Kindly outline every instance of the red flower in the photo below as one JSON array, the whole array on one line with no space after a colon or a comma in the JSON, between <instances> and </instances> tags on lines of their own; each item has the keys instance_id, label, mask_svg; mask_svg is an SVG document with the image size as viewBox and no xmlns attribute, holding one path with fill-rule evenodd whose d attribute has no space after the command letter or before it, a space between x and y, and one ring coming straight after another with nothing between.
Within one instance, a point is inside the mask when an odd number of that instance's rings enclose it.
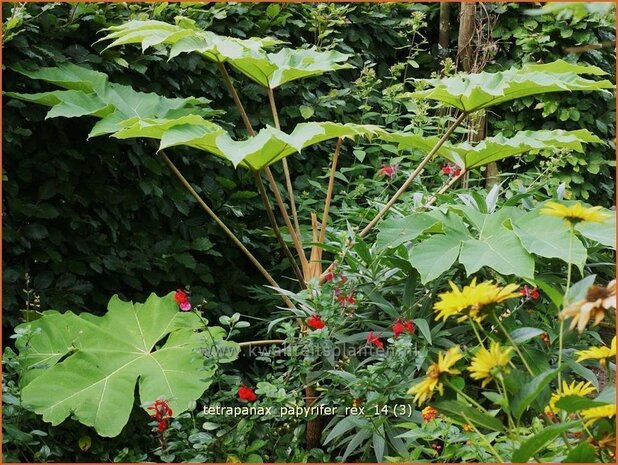
<instances>
[{"instance_id":1,"label":"red flower","mask_svg":"<svg viewBox=\"0 0 618 465\"><path fill-rule=\"evenodd\" d=\"M147 408L147 410L151 410L154 412L149 415L158 422L157 431L162 432L166 430L168 425L168 420L173 414L172 410L166 400L159 399L155 401L153 405Z\"/></svg>"},{"instance_id":2,"label":"red flower","mask_svg":"<svg viewBox=\"0 0 618 465\"><path fill-rule=\"evenodd\" d=\"M238 390L238 395L241 400L244 400L249 402L253 402L258 399L256 395L252 389L244 385L241 385Z\"/></svg>"},{"instance_id":3,"label":"red flower","mask_svg":"<svg viewBox=\"0 0 618 465\"><path fill-rule=\"evenodd\" d=\"M395 323L392 328L394 335L395 338L397 338L404 332L405 328L403 324L399 318Z\"/></svg>"},{"instance_id":4,"label":"red flower","mask_svg":"<svg viewBox=\"0 0 618 465\"><path fill-rule=\"evenodd\" d=\"M461 172L461 168L460 168L456 165L449 163L448 164L443 166L441 171L445 174L449 175L450 176L456 176L454 177L460 176Z\"/></svg>"},{"instance_id":5,"label":"red flower","mask_svg":"<svg viewBox=\"0 0 618 465\"><path fill-rule=\"evenodd\" d=\"M181 289L177 289L175 293L174 297L177 303L180 305L189 301L188 295L182 290Z\"/></svg>"},{"instance_id":6,"label":"red flower","mask_svg":"<svg viewBox=\"0 0 618 465\"><path fill-rule=\"evenodd\" d=\"M436 409L430 406L428 406L422 410L421 414L424 421L427 422L431 421L436 418L437 414L438 413Z\"/></svg>"},{"instance_id":7,"label":"red flower","mask_svg":"<svg viewBox=\"0 0 618 465\"><path fill-rule=\"evenodd\" d=\"M392 179L396 174L399 166L391 164L387 166L384 164L382 164L380 169L378 173L378 176L382 177L384 176L388 176Z\"/></svg>"},{"instance_id":8,"label":"red flower","mask_svg":"<svg viewBox=\"0 0 618 465\"><path fill-rule=\"evenodd\" d=\"M339 278L339 282L342 284L346 282L347 280L347 279L344 275L340 275Z\"/></svg>"},{"instance_id":9,"label":"red flower","mask_svg":"<svg viewBox=\"0 0 618 465\"><path fill-rule=\"evenodd\" d=\"M167 422L167 420L162 420L158 422L157 430L160 432L162 432L166 430L168 425Z\"/></svg>"},{"instance_id":10,"label":"red flower","mask_svg":"<svg viewBox=\"0 0 618 465\"><path fill-rule=\"evenodd\" d=\"M403 332L407 332L410 334L414 334L415 328L412 320L402 322L399 318L394 324L392 328L394 334L394 338L398 338Z\"/></svg>"},{"instance_id":11,"label":"red flower","mask_svg":"<svg viewBox=\"0 0 618 465\"><path fill-rule=\"evenodd\" d=\"M329 282L333 280L334 276L334 273L331 271L326 274L324 278L325 282Z\"/></svg>"},{"instance_id":12,"label":"red flower","mask_svg":"<svg viewBox=\"0 0 618 465\"><path fill-rule=\"evenodd\" d=\"M374 346L378 348L383 348L385 344L381 341L379 336L376 336L372 331L368 334L367 338L367 342L374 345Z\"/></svg>"},{"instance_id":13,"label":"red flower","mask_svg":"<svg viewBox=\"0 0 618 465\"><path fill-rule=\"evenodd\" d=\"M337 299L342 307L346 306L347 305L354 305L356 302L356 300L353 293L351 293L348 295L337 293L336 294Z\"/></svg>"},{"instance_id":14,"label":"red flower","mask_svg":"<svg viewBox=\"0 0 618 465\"><path fill-rule=\"evenodd\" d=\"M536 288L531 288L526 284L521 290L520 288L520 293L526 298L534 300L538 299L540 295L539 290Z\"/></svg>"},{"instance_id":15,"label":"red flower","mask_svg":"<svg viewBox=\"0 0 618 465\"><path fill-rule=\"evenodd\" d=\"M321 319L319 315L311 315L306 321L307 325L312 328L315 329L321 329L325 327L326 326L324 322Z\"/></svg>"}]
</instances>

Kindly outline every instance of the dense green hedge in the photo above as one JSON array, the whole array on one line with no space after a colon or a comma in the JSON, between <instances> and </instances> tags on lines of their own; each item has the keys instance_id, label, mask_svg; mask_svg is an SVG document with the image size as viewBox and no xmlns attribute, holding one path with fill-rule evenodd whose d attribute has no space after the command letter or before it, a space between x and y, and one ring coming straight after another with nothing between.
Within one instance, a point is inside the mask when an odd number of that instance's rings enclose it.
<instances>
[{"instance_id":1,"label":"dense green hedge","mask_svg":"<svg viewBox=\"0 0 618 465\"><path fill-rule=\"evenodd\" d=\"M46 109L4 99L4 237L3 278L4 324L14 325L25 305L26 274L45 308L100 311L113 293L139 300L152 290L163 293L184 285L191 285L196 303L205 297L209 312L259 314L261 309L249 297L250 287L262 283L261 277L198 208L151 150L144 143L101 139L85 140L91 121L44 119ZM168 96L208 96L213 107L227 110L221 121L242 136L238 115L213 65L192 54L168 62L161 54L143 54L135 47L104 52L102 44L94 44L101 29L138 15L170 21L177 15L187 16L216 32L240 37L271 35L296 45L314 43L353 54L354 68L285 86L278 95L284 129L305 119L373 122L400 127L405 126L406 118L393 118L389 96L393 64L405 62L412 46L415 56L406 69L407 77L425 77L442 68L440 57L453 56L458 31L452 30L451 50L441 51L437 47L438 4L208 4L37 4L17 5L4 3L4 79L6 90L40 91L42 84L21 78L9 69L16 63L52 65L70 61L109 73L111 80ZM289 273L281 256L272 253L274 241L264 224L262 207L253 190L251 178L211 157L205 160L180 149L172 153L194 185L198 186L214 207L282 282ZM495 69L525 60L549 61L564 54L562 47L613 39L612 26L592 17L582 21L529 18L523 15L521 5L487 5L492 14L501 14L500 27L494 30L497 50L487 68ZM511 132L523 127L597 128L599 136L611 139L614 133L614 100L597 96L547 97L541 110L538 99L523 100L498 120L489 114L490 131ZM571 182L572 195L609 206L613 197L613 147L607 146L586 154L557 160L558 181ZM271 123L264 91L235 75L255 126ZM308 180L322 174L327 159L304 156L290 158L299 191L312 189ZM584 54L580 58L613 72L615 59L612 47ZM506 166L505 170L537 170L537 160ZM416 22L424 20L420 34L412 34ZM424 19L414 15L418 10L426 13ZM380 161L369 160L377 168Z\"/></svg>"}]
</instances>

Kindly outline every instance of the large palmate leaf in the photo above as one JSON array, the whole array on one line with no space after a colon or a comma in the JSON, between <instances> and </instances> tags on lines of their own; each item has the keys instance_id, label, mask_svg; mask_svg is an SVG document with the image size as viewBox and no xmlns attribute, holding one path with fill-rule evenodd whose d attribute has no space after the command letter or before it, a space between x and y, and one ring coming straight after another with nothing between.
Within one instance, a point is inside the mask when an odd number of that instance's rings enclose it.
<instances>
[{"instance_id":1,"label":"large palmate leaf","mask_svg":"<svg viewBox=\"0 0 618 465\"><path fill-rule=\"evenodd\" d=\"M602 143L601 139L584 129L572 131L556 130L522 131L509 139L500 134L487 138L475 145L466 142L454 144L449 142L444 143L437 152L437 156L443 157L459 166L468 169L477 168L486 164L532 151L545 150L557 150L565 148L583 153L583 143ZM396 132L383 135L384 140L398 143L398 150L420 150L426 153L430 151L440 139L434 136L427 137L415 134Z\"/></svg>"},{"instance_id":2,"label":"large palmate leaf","mask_svg":"<svg viewBox=\"0 0 618 465\"><path fill-rule=\"evenodd\" d=\"M123 129L113 135L118 138L151 137L160 139L160 149L176 146L188 146L208 152L231 162L235 167L239 166L253 170L259 170L276 162L311 145L335 138L352 138L356 136L372 137L385 132L381 127L370 125L344 124L329 122L319 122L301 123L289 134L270 126L262 129L254 136L240 141L233 140L225 130L216 124L198 117L186 116L175 120L165 119L154 119L144 120L136 118L125 120Z\"/></svg>"},{"instance_id":3,"label":"large palmate leaf","mask_svg":"<svg viewBox=\"0 0 618 465\"><path fill-rule=\"evenodd\" d=\"M216 363L205 364L205 357L217 357L218 352L226 352L219 362L233 359L238 350L238 345L223 341L224 331L217 327L206 328L198 315L180 311L171 293L162 298L152 294L144 304L135 304L113 297L108 306L108 312L102 317L84 313L77 315L71 312L61 314L55 311L46 311L38 320L20 325L21 330L30 329L27 336L23 336L17 340L22 368L22 401L24 406L42 415L44 420L56 425L71 415L84 424L94 427L101 436L117 436L127 422L134 403L134 392L137 383L141 405L147 406L159 398L167 399L175 415L185 411L191 402L199 398L210 384Z\"/></svg>"},{"instance_id":4,"label":"large palmate leaf","mask_svg":"<svg viewBox=\"0 0 618 465\"><path fill-rule=\"evenodd\" d=\"M74 117L90 115L101 119L91 131L91 136L110 134L123 128L119 123L129 118L177 118L184 115L213 116L223 113L208 107L209 100L204 98L166 98L153 93L138 92L128 86L108 82L106 74L72 64L64 64L55 68L41 68L34 70L28 70L18 66L14 70L33 79L46 81L69 90L61 90L32 94L8 92L7 96L52 107L46 117Z\"/></svg>"},{"instance_id":5,"label":"large palmate leaf","mask_svg":"<svg viewBox=\"0 0 618 465\"><path fill-rule=\"evenodd\" d=\"M582 77L581 75L606 75L604 71L594 66L571 64L561 60L545 64L527 64L518 69L514 67L504 71L492 73L486 72L467 74L461 74L447 78L423 80L430 88L411 93L411 97L436 100L466 112L471 112L528 96L552 92L571 91L588 91L614 88L613 84L607 80L596 81Z\"/></svg>"},{"instance_id":6,"label":"large palmate leaf","mask_svg":"<svg viewBox=\"0 0 618 465\"><path fill-rule=\"evenodd\" d=\"M440 155L462 167L469 169L476 168L500 160L532 151L545 150L557 150L565 148L579 152L583 152L583 143L599 143L603 141L585 129L572 131L556 130L522 131L508 139L501 134L487 138L474 146L466 142L455 144L445 144L439 152Z\"/></svg>"},{"instance_id":7,"label":"large palmate leaf","mask_svg":"<svg viewBox=\"0 0 618 465\"><path fill-rule=\"evenodd\" d=\"M278 52L262 54L256 53L249 54L241 59L229 59L229 64L262 86L273 89L287 82L307 77L319 75L328 72L352 67L352 65L343 63L351 56L333 50L327 51L319 51L315 49L296 49L284 48Z\"/></svg>"},{"instance_id":8,"label":"large palmate leaf","mask_svg":"<svg viewBox=\"0 0 618 465\"><path fill-rule=\"evenodd\" d=\"M576 231L585 237L612 249L616 250L616 214L615 210L602 209L603 212L609 216L609 217L600 223L584 222L578 223L575 227Z\"/></svg>"},{"instance_id":9,"label":"large palmate leaf","mask_svg":"<svg viewBox=\"0 0 618 465\"><path fill-rule=\"evenodd\" d=\"M586 247L578 237L573 237L571 252L569 253L569 225L560 218L540 214L540 207L527 212L521 208L505 206L489 214L467 205L451 205L446 212L436 209L426 212L418 212L403 218L385 220L380 226L376 244L380 248L393 248L404 244L408 248L410 264L419 272L421 280L424 284L437 278L450 269L457 262L464 266L467 274L472 275L485 266L505 275L513 275L530 279L534 278L535 256L558 259L575 264L581 269L585 265L587 257ZM615 212L606 211L611 215L604 223L581 223L576 226L577 233L592 241L615 248L612 237L615 232Z\"/></svg>"},{"instance_id":10,"label":"large palmate leaf","mask_svg":"<svg viewBox=\"0 0 618 465\"><path fill-rule=\"evenodd\" d=\"M513 231L520 239L525 249L539 256L550 258L558 258L566 262L570 261L581 269L585 264L587 257L587 253L586 249L580 240L576 237L570 238L570 233L569 228L562 219L545 215L540 215L538 210L533 210L525 215L521 220L517 221L514 225ZM571 250L569 253L569 246L571 240Z\"/></svg>"},{"instance_id":11,"label":"large palmate leaf","mask_svg":"<svg viewBox=\"0 0 618 465\"><path fill-rule=\"evenodd\" d=\"M268 53L263 49L278 44L277 40L252 38L248 39L240 39L218 35L201 29L193 22L185 18L178 18L176 26L160 21L132 21L106 29L111 33L100 40L112 40L107 48L127 44L141 44L143 50L156 45L165 45L170 47L169 55L171 59L182 53L196 52L208 60L218 63L227 63L263 87L273 89L287 82L340 69L353 67L348 64L340 64L348 59L349 55L333 51L319 51L315 49L296 49L284 48L276 53Z\"/></svg>"},{"instance_id":12,"label":"large palmate leaf","mask_svg":"<svg viewBox=\"0 0 618 465\"><path fill-rule=\"evenodd\" d=\"M132 20L122 24L110 27L104 30L110 32L99 41L112 41L106 48L129 44L140 44L143 52L152 46L163 45L171 47L170 59L182 53L195 52L214 62L223 63L231 59L236 59L253 52L260 52L265 49L281 43L281 41L271 38L256 38L242 39L224 36L202 29L193 21L187 18L177 17L174 25L165 22L154 20Z\"/></svg>"}]
</instances>

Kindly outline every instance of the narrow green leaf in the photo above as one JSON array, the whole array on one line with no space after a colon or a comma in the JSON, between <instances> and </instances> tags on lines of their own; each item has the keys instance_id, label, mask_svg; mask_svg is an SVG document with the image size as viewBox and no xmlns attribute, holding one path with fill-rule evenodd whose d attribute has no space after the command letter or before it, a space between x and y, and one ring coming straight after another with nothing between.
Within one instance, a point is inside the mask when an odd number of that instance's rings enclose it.
<instances>
[{"instance_id":1,"label":"narrow green leaf","mask_svg":"<svg viewBox=\"0 0 618 465\"><path fill-rule=\"evenodd\" d=\"M469 406L459 401L441 401L430 404L439 411L452 418L463 423L472 423L480 428L500 432L504 432L504 426L501 420L483 413L477 409Z\"/></svg>"},{"instance_id":2,"label":"narrow green leaf","mask_svg":"<svg viewBox=\"0 0 618 465\"><path fill-rule=\"evenodd\" d=\"M512 412L516 419L519 419L526 410L531 404L558 374L559 370L555 369L551 369L543 372L526 383L516 395L511 404L512 408Z\"/></svg>"},{"instance_id":3,"label":"narrow green leaf","mask_svg":"<svg viewBox=\"0 0 618 465\"><path fill-rule=\"evenodd\" d=\"M561 463L594 463L598 462L595 449L590 443L582 442L570 450L567 455Z\"/></svg>"},{"instance_id":4,"label":"narrow green leaf","mask_svg":"<svg viewBox=\"0 0 618 465\"><path fill-rule=\"evenodd\" d=\"M548 443L553 440L564 432L573 427L582 423L580 422L570 422L566 423L560 423L545 427L540 431L524 442L519 449L514 452L511 461L515 463L525 463Z\"/></svg>"},{"instance_id":5,"label":"narrow green leaf","mask_svg":"<svg viewBox=\"0 0 618 465\"><path fill-rule=\"evenodd\" d=\"M428 323L425 319L421 318L417 318L413 320L413 321L415 325L420 331L423 336L431 346L432 342L431 331Z\"/></svg>"},{"instance_id":6,"label":"narrow green leaf","mask_svg":"<svg viewBox=\"0 0 618 465\"><path fill-rule=\"evenodd\" d=\"M511 333L511 337L514 343L518 344L525 342L538 336L544 333L543 329L528 327L522 327L524 328L519 328L515 330Z\"/></svg>"}]
</instances>

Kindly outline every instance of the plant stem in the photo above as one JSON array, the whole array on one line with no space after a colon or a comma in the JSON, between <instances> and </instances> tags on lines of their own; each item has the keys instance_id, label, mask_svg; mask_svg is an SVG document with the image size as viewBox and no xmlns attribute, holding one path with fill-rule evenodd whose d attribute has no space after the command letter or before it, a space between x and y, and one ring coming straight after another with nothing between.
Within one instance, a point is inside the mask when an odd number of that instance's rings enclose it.
<instances>
[{"instance_id":1,"label":"plant stem","mask_svg":"<svg viewBox=\"0 0 618 465\"><path fill-rule=\"evenodd\" d=\"M481 434L477 428L476 427L464 413L461 414L468 423L473 428L476 433L485 443L488 448L494 455L498 460L498 463L506 463L501 457L495 449L489 442L485 437L485 435Z\"/></svg>"},{"instance_id":2,"label":"plant stem","mask_svg":"<svg viewBox=\"0 0 618 465\"><path fill-rule=\"evenodd\" d=\"M218 63L218 66L228 90L231 95L240 114L242 120L247 130L251 136L255 136L256 134L244 108L238 94L228 73L224 63ZM277 186L275 182L270 182L271 187L275 195L276 202L283 217L287 224L290 221ZM276 236L281 236L279 228L274 215L268 215L272 227ZM269 167L268 166L264 170L270 180L275 180ZM270 204L266 201L268 197L261 197L268 214ZM290 233L293 239L296 235L293 229L290 228ZM301 264L303 263L304 253L300 254ZM298 279L302 286L304 286L304 279ZM292 258L291 262L294 263L293 267L295 266L295 262Z\"/></svg>"},{"instance_id":3,"label":"plant stem","mask_svg":"<svg viewBox=\"0 0 618 465\"><path fill-rule=\"evenodd\" d=\"M267 167L265 171L272 190L275 196L276 201L289 233L295 246L296 251L300 259L303 272L304 275L309 266L301 243L297 235L285 208L281 194L271 171Z\"/></svg>"},{"instance_id":4,"label":"plant stem","mask_svg":"<svg viewBox=\"0 0 618 465\"><path fill-rule=\"evenodd\" d=\"M518 429L515 424L511 415L510 408L510 403L508 397L508 392L502 374L498 374L497 378L500 383L496 382L496 386L503 396L505 400L507 409L506 411L508 420L509 422L510 428L514 431L516 439L519 440L520 438Z\"/></svg>"},{"instance_id":5,"label":"plant stem","mask_svg":"<svg viewBox=\"0 0 618 465\"><path fill-rule=\"evenodd\" d=\"M449 189L467 172L465 168L462 168L460 174L456 176L454 176L434 194L430 198L424 206L425 209L432 205L436 201L438 196L444 193Z\"/></svg>"},{"instance_id":6,"label":"plant stem","mask_svg":"<svg viewBox=\"0 0 618 465\"><path fill-rule=\"evenodd\" d=\"M242 342L238 343L239 347L263 346L268 345L275 345L282 344L286 341L284 340L258 340L254 341L250 341Z\"/></svg>"},{"instance_id":7,"label":"plant stem","mask_svg":"<svg viewBox=\"0 0 618 465\"><path fill-rule=\"evenodd\" d=\"M574 233L574 227L572 223L568 223L570 224L569 233L569 247L568 251L567 274L567 282L565 291L563 299L563 306L564 308L567 298L570 289L572 273L572 248ZM561 389L562 384L561 371L562 360L563 344L564 319L560 319L559 335L559 339L558 366L558 389Z\"/></svg>"},{"instance_id":8,"label":"plant stem","mask_svg":"<svg viewBox=\"0 0 618 465\"><path fill-rule=\"evenodd\" d=\"M493 318L497 325L502 331L505 335L509 341L511 345L515 350L519 356L528 372L532 377L534 374L528 363L524 357L518 346L517 346L504 326L497 315L493 314Z\"/></svg>"},{"instance_id":9,"label":"plant stem","mask_svg":"<svg viewBox=\"0 0 618 465\"><path fill-rule=\"evenodd\" d=\"M246 128L251 136L255 136L255 132L244 108L241 102L238 94L231 80L224 63L220 62L219 61L218 66L220 71L223 77L225 83L234 101L236 106L240 113L241 118Z\"/></svg>"},{"instance_id":10,"label":"plant stem","mask_svg":"<svg viewBox=\"0 0 618 465\"><path fill-rule=\"evenodd\" d=\"M324 243L325 239L327 223L329 215L329 211L333 192L334 186L335 177L340 150L342 143L342 138L338 138L330 169L329 181L328 186L324 208L322 217L322 221L319 239L320 244Z\"/></svg>"},{"instance_id":11,"label":"plant stem","mask_svg":"<svg viewBox=\"0 0 618 465\"><path fill-rule=\"evenodd\" d=\"M302 238L298 218L293 187L290 174L287 158L283 158L282 162L286 184L294 225L296 229L296 232L302 245ZM267 90L269 100L273 119L276 129L280 130L280 124L273 89L269 87Z\"/></svg>"},{"instance_id":12,"label":"plant stem","mask_svg":"<svg viewBox=\"0 0 618 465\"><path fill-rule=\"evenodd\" d=\"M277 227L272 229L273 230L278 241L289 261L292 267L294 273L302 289L307 287L306 286L302 272L298 266L294 257L281 235L279 228ZM276 225L276 220L271 206L261 179L260 172L254 171L255 182L266 210L270 223Z\"/></svg>"},{"instance_id":13,"label":"plant stem","mask_svg":"<svg viewBox=\"0 0 618 465\"><path fill-rule=\"evenodd\" d=\"M481 411L486 414L490 413L481 405L475 400L453 385L450 382L446 381L446 384L457 393L467 400Z\"/></svg>"},{"instance_id":14,"label":"plant stem","mask_svg":"<svg viewBox=\"0 0 618 465\"><path fill-rule=\"evenodd\" d=\"M417 176L447 140L450 135L461 123L467 116L468 112L463 112L449 127L445 133L418 166L410 175L399 189L389 200L373 219L359 234L360 237L364 237L380 220L396 202L403 193L405 193Z\"/></svg>"},{"instance_id":15,"label":"plant stem","mask_svg":"<svg viewBox=\"0 0 618 465\"><path fill-rule=\"evenodd\" d=\"M483 348L485 348L483 341L475 325L474 321L470 318L468 318L470 325L474 332L476 337L479 342L480 346Z\"/></svg>"},{"instance_id":16,"label":"plant stem","mask_svg":"<svg viewBox=\"0 0 618 465\"><path fill-rule=\"evenodd\" d=\"M191 185L165 153L160 151L160 155L171 170L206 212L223 230L236 246L238 246L265 278L271 286L281 288L270 274L261 264L257 259L245 246L227 226L207 204ZM289 308L294 309L294 305L288 297L281 295L281 297Z\"/></svg>"}]
</instances>

